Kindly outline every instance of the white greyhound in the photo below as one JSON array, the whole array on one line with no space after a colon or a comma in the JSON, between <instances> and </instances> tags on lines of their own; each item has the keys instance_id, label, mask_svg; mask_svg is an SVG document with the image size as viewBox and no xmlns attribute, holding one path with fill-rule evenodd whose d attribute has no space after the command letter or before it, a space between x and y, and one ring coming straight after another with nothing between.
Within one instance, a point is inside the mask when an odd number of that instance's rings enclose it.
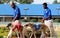
<instances>
[{"instance_id":1,"label":"white greyhound","mask_svg":"<svg viewBox=\"0 0 60 38\"><path fill-rule=\"evenodd\" d=\"M11 28L7 37L7 38L11 38L13 32L15 31L17 34L18 38L22 37L20 38L23 38L23 32L22 34L23 28L23 27L19 21L17 20L11 24ZM20 37L19 37L19 33L20 33Z\"/></svg>"}]
</instances>

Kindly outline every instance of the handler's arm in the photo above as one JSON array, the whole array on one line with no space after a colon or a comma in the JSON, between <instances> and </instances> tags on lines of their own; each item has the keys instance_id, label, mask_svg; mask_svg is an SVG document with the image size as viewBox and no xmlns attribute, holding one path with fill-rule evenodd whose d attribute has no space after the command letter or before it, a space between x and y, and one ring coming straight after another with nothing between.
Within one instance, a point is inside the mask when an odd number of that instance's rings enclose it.
<instances>
[{"instance_id":1,"label":"handler's arm","mask_svg":"<svg viewBox=\"0 0 60 38\"><path fill-rule=\"evenodd\" d=\"M18 13L14 19L12 20L15 21L15 20L18 16Z\"/></svg>"}]
</instances>

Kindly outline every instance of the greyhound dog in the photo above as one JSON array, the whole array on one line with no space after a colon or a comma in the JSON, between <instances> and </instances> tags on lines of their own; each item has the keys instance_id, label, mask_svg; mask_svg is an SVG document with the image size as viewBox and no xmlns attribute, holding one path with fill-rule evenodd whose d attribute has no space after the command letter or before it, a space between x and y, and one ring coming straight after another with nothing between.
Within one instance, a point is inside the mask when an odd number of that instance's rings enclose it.
<instances>
[{"instance_id":1,"label":"greyhound dog","mask_svg":"<svg viewBox=\"0 0 60 38\"><path fill-rule=\"evenodd\" d=\"M39 38L45 38L50 36L50 32L47 26L43 23L41 25L41 37Z\"/></svg>"},{"instance_id":2,"label":"greyhound dog","mask_svg":"<svg viewBox=\"0 0 60 38\"><path fill-rule=\"evenodd\" d=\"M30 24L27 24L23 27L26 27L24 32L27 37L28 38L32 38L32 35L34 35L34 38L36 38L36 36L34 32L33 34L34 31L33 24L29 23ZM29 34L26 33L30 32L29 33Z\"/></svg>"},{"instance_id":3,"label":"greyhound dog","mask_svg":"<svg viewBox=\"0 0 60 38\"><path fill-rule=\"evenodd\" d=\"M32 24L33 23L29 23L24 26L25 27L25 31L24 32L26 33L24 33L27 37L28 38L32 38L33 34L34 36L34 38L38 38L36 36L36 31L40 29L40 25L35 25L34 23ZM25 32L29 32L30 30L30 32L31 32L29 37L28 34Z\"/></svg>"},{"instance_id":4,"label":"greyhound dog","mask_svg":"<svg viewBox=\"0 0 60 38\"><path fill-rule=\"evenodd\" d=\"M38 38L36 36L36 32L39 31L41 31L41 35L40 38L44 38L48 36L48 33L47 26L46 26L43 24L34 24L28 23L30 24L27 24L23 27L25 27L25 29L24 33L25 31L24 35L25 33L27 37L28 38L32 38L33 34L34 36L34 38ZM27 30L28 31L31 31L30 37L26 34ZM45 34L45 37L42 36Z\"/></svg>"},{"instance_id":5,"label":"greyhound dog","mask_svg":"<svg viewBox=\"0 0 60 38\"><path fill-rule=\"evenodd\" d=\"M12 33L15 32L17 33L18 38L22 37L20 38L23 38L23 32L22 34L23 29L23 25L22 27L21 22L20 24L18 20L15 21L15 22L8 24L7 28L8 27L11 26L9 33L7 37L7 38L11 38ZM19 33L20 33L20 37L19 37Z\"/></svg>"}]
</instances>

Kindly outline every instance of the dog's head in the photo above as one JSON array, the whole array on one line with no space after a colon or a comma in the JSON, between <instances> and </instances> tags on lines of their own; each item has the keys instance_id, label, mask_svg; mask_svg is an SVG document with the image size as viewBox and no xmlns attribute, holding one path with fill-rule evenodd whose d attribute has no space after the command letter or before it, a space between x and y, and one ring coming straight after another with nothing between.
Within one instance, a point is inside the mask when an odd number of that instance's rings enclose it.
<instances>
[{"instance_id":1,"label":"dog's head","mask_svg":"<svg viewBox=\"0 0 60 38\"><path fill-rule=\"evenodd\" d=\"M33 27L33 24L29 23L25 25L26 29L29 31L31 31Z\"/></svg>"},{"instance_id":2,"label":"dog's head","mask_svg":"<svg viewBox=\"0 0 60 38\"><path fill-rule=\"evenodd\" d=\"M6 27L10 27L12 24L13 23L9 23Z\"/></svg>"}]
</instances>

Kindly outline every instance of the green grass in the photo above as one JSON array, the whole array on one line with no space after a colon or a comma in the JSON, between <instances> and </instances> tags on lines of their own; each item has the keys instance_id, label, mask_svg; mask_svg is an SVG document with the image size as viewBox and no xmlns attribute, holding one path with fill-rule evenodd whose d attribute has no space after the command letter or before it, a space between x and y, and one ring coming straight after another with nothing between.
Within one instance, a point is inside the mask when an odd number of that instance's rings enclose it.
<instances>
[{"instance_id":1,"label":"green grass","mask_svg":"<svg viewBox=\"0 0 60 38\"><path fill-rule=\"evenodd\" d=\"M5 27L0 27L0 38L4 37L2 36L7 36L9 31L9 29Z\"/></svg>"},{"instance_id":2,"label":"green grass","mask_svg":"<svg viewBox=\"0 0 60 38\"><path fill-rule=\"evenodd\" d=\"M0 27L0 38L4 38L3 37L8 35L10 29L9 29L6 27ZM16 36L16 35L15 31L12 35L12 36Z\"/></svg>"},{"instance_id":3,"label":"green grass","mask_svg":"<svg viewBox=\"0 0 60 38\"><path fill-rule=\"evenodd\" d=\"M6 34L9 32L9 29L4 27L0 27L1 29L0 28L0 33L5 35Z\"/></svg>"},{"instance_id":4,"label":"green grass","mask_svg":"<svg viewBox=\"0 0 60 38\"><path fill-rule=\"evenodd\" d=\"M60 36L60 31L56 31L58 36L59 38Z\"/></svg>"},{"instance_id":5,"label":"green grass","mask_svg":"<svg viewBox=\"0 0 60 38\"><path fill-rule=\"evenodd\" d=\"M7 36L9 32L10 29L9 29L5 27L0 27L0 38L3 38L3 36ZM60 30L56 31L58 35L59 38L60 38ZM13 36L16 36L16 33L14 31Z\"/></svg>"}]
</instances>

